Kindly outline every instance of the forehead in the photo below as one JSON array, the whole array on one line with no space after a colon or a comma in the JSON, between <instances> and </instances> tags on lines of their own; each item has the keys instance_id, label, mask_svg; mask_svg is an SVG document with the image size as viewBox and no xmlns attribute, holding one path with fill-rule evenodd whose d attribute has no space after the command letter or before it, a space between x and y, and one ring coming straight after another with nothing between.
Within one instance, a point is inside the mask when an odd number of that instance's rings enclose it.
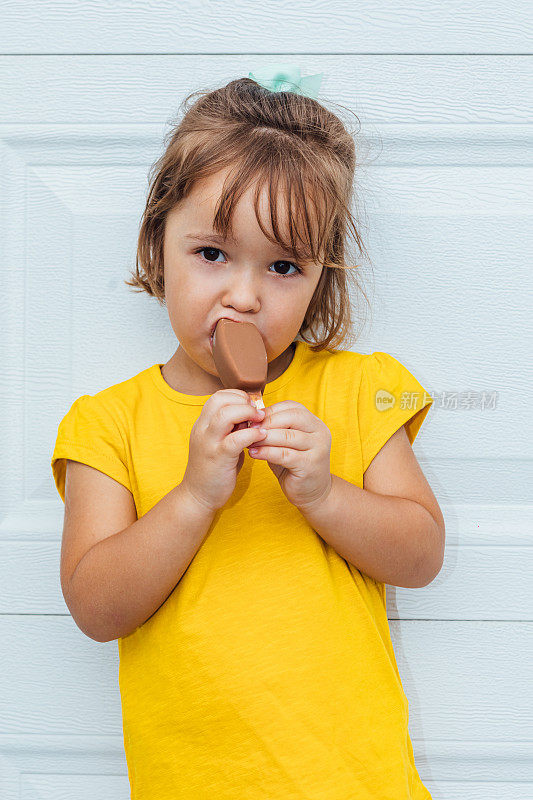
<instances>
[{"instance_id":1,"label":"forehead","mask_svg":"<svg viewBox=\"0 0 533 800\"><path fill-rule=\"evenodd\" d=\"M225 187L230 186L234 177L230 167L196 181L188 195L167 215L178 227L181 233L200 230L206 233L214 230L214 221ZM226 236L231 241L237 244L243 239L251 236L263 239L265 243L272 244L264 234L258 222L254 205L255 195L259 178L255 178L235 201ZM275 205L278 232L285 243L290 242L290 229L289 208L285 190L281 187L272 198ZM271 218L270 197L268 182L262 184L259 193L257 211L263 227L273 239L277 238L274 232ZM311 228L316 230L312 215L311 215ZM292 214L295 215L296 210L293 201Z\"/></svg>"}]
</instances>

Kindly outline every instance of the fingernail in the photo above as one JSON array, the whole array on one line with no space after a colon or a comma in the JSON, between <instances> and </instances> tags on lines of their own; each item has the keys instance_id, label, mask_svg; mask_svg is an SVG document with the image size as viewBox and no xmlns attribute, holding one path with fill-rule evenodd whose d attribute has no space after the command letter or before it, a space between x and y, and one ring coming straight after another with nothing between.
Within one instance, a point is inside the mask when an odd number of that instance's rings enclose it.
<instances>
[{"instance_id":1,"label":"fingernail","mask_svg":"<svg viewBox=\"0 0 533 800\"><path fill-rule=\"evenodd\" d=\"M264 417L265 413L264 409L258 409L257 412L261 417Z\"/></svg>"},{"instance_id":2,"label":"fingernail","mask_svg":"<svg viewBox=\"0 0 533 800\"><path fill-rule=\"evenodd\" d=\"M259 432L263 433L264 434L268 433L266 432L268 431L264 428L259 428Z\"/></svg>"}]
</instances>

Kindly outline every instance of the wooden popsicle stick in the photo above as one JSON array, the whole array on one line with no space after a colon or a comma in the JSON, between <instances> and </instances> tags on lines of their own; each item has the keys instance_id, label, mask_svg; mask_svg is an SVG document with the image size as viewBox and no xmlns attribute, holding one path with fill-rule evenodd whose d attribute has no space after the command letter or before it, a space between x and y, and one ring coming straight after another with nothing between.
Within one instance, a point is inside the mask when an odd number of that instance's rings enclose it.
<instances>
[{"instance_id":1,"label":"wooden popsicle stick","mask_svg":"<svg viewBox=\"0 0 533 800\"><path fill-rule=\"evenodd\" d=\"M248 392L251 404L258 410L266 408L265 407L261 391L254 393ZM248 426L249 428L252 422L248 421Z\"/></svg>"},{"instance_id":2,"label":"wooden popsicle stick","mask_svg":"<svg viewBox=\"0 0 533 800\"><path fill-rule=\"evenodd\" d=\"M250 398L251 403L259 410L265 408L263 400L262 394L260 391L256 393L248 393Z\"/></svg>"}]
</instances>

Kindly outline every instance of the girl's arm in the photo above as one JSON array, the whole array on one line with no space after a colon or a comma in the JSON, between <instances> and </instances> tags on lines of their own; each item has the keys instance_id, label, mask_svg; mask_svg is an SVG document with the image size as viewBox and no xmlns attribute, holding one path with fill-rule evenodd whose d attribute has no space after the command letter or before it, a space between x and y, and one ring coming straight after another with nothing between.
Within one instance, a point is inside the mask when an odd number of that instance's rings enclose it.
<instances>
[{"instance_id":1,"label":"girl's arm","mask_svg":"<svg viewBox=\"0 0 533 800\"><path fill-rule=\"evenodd\" d=\"M210 527L215 513L198 503L180 483L139 519L128 524L137 515L130 491L100 471L85 464L68 460L65 493L65 517L61 562L61 581L65 601L78 627L94 641L104 642L128 635L153 615L169 596L192 560Z\"/></svg>"},{"instance_id":2,"label":"girl's arm","mask_svg":"<svg viewBox=\"0 0 533 800\"><path fill-rule=\"evenodd\" d=\"M326 500L311 507L300 508L301 512L319 535L350 563L377 581L403 587L415 588L427 585L437 576L443 564L445 540L445 524L440 508L411 447L405 428L401 426L389 439L374 458L364 474L363 489L337 476L332 474L332 488Z\"/></svg>"}]
</instances>

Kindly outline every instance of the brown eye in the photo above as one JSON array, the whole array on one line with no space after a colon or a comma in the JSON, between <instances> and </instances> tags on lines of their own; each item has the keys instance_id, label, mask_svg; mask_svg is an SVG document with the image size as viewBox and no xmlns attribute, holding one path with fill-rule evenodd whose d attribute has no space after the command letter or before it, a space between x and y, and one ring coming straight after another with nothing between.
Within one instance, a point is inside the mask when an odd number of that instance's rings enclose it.
<instances>
[{"instance_id":1,"label":"brown eye","mask_svg":"<svg viewBox=\"0 0 533 800\"><path fill-rule=\"evenodd\" d=\"M273 265L281 265L281 271L277 273L279 277L293 277L302 273L302 269L300 268L292 262L283 260L275 261ZM225 255L220 249L208 246L205 246L196 250L195 253L201 255L202 259L210 263L222 263L217 260L217 254ZM289 271L291 267L295 270L292 272Z\"/></svg>"},{"instance_id":2,"label":"brown eye","mask_svg":"<svg viewBox=\"0 0 533 800\"><path fill-rule=\"evenodd\" d=\"M203 247L196 251L198 253L206 253L210 255L206 256L202 256L205 260L213 263L216 262L216 258L211 258L212 254L220 253L222 252L218 248L208 247Z\"/></svg>"},{"instance_id":3,"label":"brown eye","mask_svg":"<svg viewBox=\"0 0 533 800\"><path fill-rule=\"evenodd\" d=\"M282 265L282 273L277 273L282 276L291 277L294 275L302 273L301 271L293 262L285 261L278 261L274 262L274 266L278 265ZM290 273L287 271L293 266L296 272Z\"/></svg>"}]
</instances>

